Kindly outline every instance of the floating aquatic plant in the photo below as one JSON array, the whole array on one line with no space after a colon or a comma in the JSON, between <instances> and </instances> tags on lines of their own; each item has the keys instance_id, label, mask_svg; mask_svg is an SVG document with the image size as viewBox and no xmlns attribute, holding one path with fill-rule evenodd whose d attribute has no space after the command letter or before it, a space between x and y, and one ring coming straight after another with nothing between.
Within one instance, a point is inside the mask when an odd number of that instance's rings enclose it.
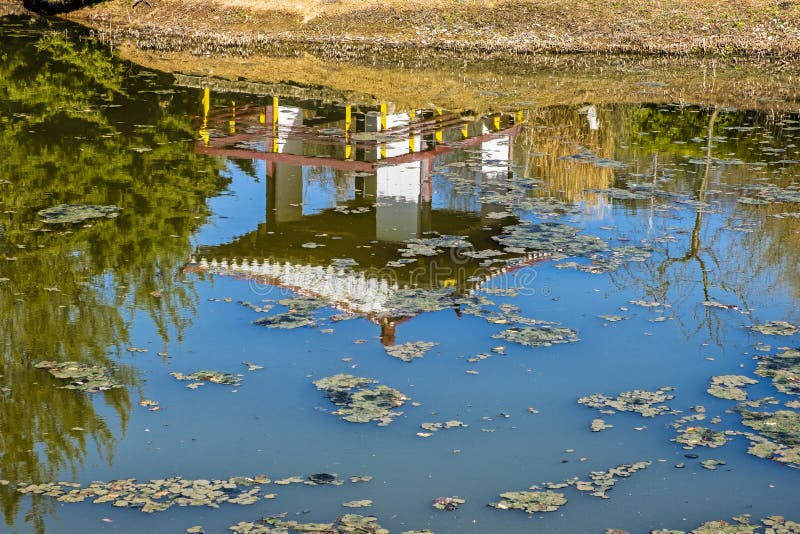
<instances>
[{"instance_id":1,"label":"floating aquatic plant","mask_svg":"<svg viewBox=\"0 0 800 534\"><path fill-rule=\"evenodd\" d=\"M538 326L514 327L500 332L491 337L501 339L531 347L550 346L554 344L575 342L578 341L577 332L569 328L546 325Z\"/></svg>"},{"instance_id":2,"label":"floating aquatic plant","mask_svg":"<svg viewBox=\"0 0 800 534\"><path fill-rule=\"evenodd\" d=\"M50 361L42 361L35 364L35 368L45 369L58 379L67 381L66 385L58 386L64 389L71 389L91 393L124 387L114 376L114 368L110 368L73 361L60 362Z\"/></svg>"},{"instance_id":3,"label":"floating aquatic plant","mask_svg":"<svg viewBox=\"0 0 800 534\"><path fill-rule=\"evenodd\" d=\"M117 206L111 205L106 205L62 204L54 207L41 210L37 213L43 222L47 224L72 224L84 222L87 220L99 218L113 218L119 215L120 210Z\"/></svg>"},{"instance_id":4,"label":"floating aquatic plant","mask_svg":"<svg viewBox=\"0 0 800 534\"><path fill-rule=\"evenodd\" d=\"M315 386L326 393L330 400L340 408L332 413L349 422L362 423L377 421L379 426L386 426L397 416L402 413L392 409L402 406L409 398L397 390L384 385L378 385L376 380L368 378L357 377L346 374L338 374L314 382Z\"/></svg>"},{"instance_id":5,"label":"floating aquatic plant","mask_svg":"<svg viewBox=\"0 0 800 534\"><path fill-rule=\"evenodd\" d=\"M621 393L616 397L611 397L601 393L591 395L578 399L578 403L601 410L608 409L624 412L633 412L638 413L645 417L653 417L674 412L665 402L675 397L668 393L675 388L663 387L655 391L651 391L639 389Z\"/></svg>"},{"instance_id":6,"label":"floating aquatic plant","mask_svg":"<svg viewBox=\"0 0 800 534\"><path fill-rule=\"evenodd\" d=\"M488 505L492 507L503 510L521 510L531 514L539 512L551 512L556 511L562 506L568 502L562 493L550 491L514 491L499 494L502 500Z\"/></svg>"},{"instance_id":7,"label":"floating aquatic plant","mask_svg":"<svg viewBox=\"0 0 800 534\"><path fill-rule=\"evenodd\" d=\"M736 375L720 375L712 377L710 386L707 391L710 394L719 398L733 400L743 400L747 399L747 394L742 388L748 385L756 384L759 382L746 376Z\"/></svg>"},{"instance_id":8,"label":"floating aquatic plant","mask_svg":"<svg viewBox=\"0 0 800 534\"><path fill-rule=\"evenodd\" d=\"M385 347L386 352L391 356L399 359L405 362L410 362L417 358L422 358L427 351L439 343L433 342L415 341L417 342L409 342L397 345L389 346Z\"/></svg>"},{"instance_id":9,"label":"floating aquatic plant","mask_svg":"<svg viewBox=\"0 0 800 534\"><path fill-rule=\"evenodd\" d=\"M773 385L781 392L794 395L800 395L800 350L796 349L788 349L783 352L775 355L762 357L759 361L755 374L765 377L772 377Z\"/></svg>"},{"instance_id":10,"label":"floating aquatic plant","mask_svg":"<svg viewBox=\"0 0 800 534\"><path fill-rule=\"evenodd\" d=\"M208 382L225 385L230 385L237 386L241 384L241 378L231 374L217 371L207 370L202 370L186 375L179 372L171 372L170 375L176 379L181 381L204 382Z\"/></svg>"}]
</instances>

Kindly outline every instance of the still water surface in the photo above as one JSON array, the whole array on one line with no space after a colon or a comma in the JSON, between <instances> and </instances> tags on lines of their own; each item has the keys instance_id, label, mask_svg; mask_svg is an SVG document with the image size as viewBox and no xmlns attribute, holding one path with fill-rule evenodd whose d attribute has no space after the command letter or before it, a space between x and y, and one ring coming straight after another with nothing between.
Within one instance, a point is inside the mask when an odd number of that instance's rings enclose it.
<instances>
[{"instance_id":1,"label":"still water surface","mask_svg":"<svg viewBox=\"0 0 800 534\"><path fill-rule=\"evenodd\" d=\"M10 18L0 19L0 340L0 495L6 530L14 532L182 532L195 524L218 533L237 523L285 513L287 521L329 522L350 511L374 516L391 532L602 532L611 527L642 533L659 527L690 530L704 521L751 513L754 520L777 514L796 519L800 482L795 464L751 456L737 402L708 394L712 376L736 374L759 380L746 388L749 400L773 397L745 411L797 413L796 388L775 389L770 378L754 375L759 358L798 346L798 335L764 335L748 327L773 320L800 324L799 230L800 114L768 109L755 97L749 109L614 103L542 107L523 102L486 115L423 104L413 109L322 100L313 87L253 94L175 84L175 78L124 62L74 29ZM71 502L20 492L32 483L221 478L265 474L272 480L334 472L344 485L264 484L253 505L191 506L144 514L131 504ZM409 397L388 425L346 422L331 413L336 407L312 382L339 373L375 379ZM569 502L550 514L493 509L501 494L642 461L650 466L618 481L604 500L572 486L557 489ZM576 401L583 396L672 387L671 413L650 418L634 413L603 414ZM76 391L34 364L46 360L77 361L109 369L118 388L93 393ZM706 419L680 424L730 432L723 447L685 450L672 423L704 406ZM120 215L73 224L45 224L37 212L61 204L115 205ZM170 375L208 369L241 376L238 387L207 382L194 390ZM493 336L531 326L560 336L552 346L528 346ZM416 340L436 343L422 357L406 363L386 350ZM430 501L447 495L467 500L455 511L436 511ZM798 424L775 439L797 457ZM420 424L454 420L469 426L429 431ZM279 300L305 296L293 316ZM592 433L591 420L601 417L614 427ZM350 510L341 503L370 499L370 508ZM700 466L706 458L726 461L714 471ZM352 483L351 476L372 476L369 482Z\"/></svg>"}]
</instances>

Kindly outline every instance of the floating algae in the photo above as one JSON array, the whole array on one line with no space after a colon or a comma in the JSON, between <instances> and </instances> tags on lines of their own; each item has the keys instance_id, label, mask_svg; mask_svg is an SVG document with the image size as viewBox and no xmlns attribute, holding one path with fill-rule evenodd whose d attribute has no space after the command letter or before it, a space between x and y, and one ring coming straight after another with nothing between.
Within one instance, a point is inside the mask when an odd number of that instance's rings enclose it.
<instances>
[{"instance_id":1,"label":"floating algae","mask_svg":"<svg viewBox=\"0 0 800 534\"><path fill-rule=\"evenodd\" d=\"M724 445L727 441L725 433L704 427L696 427L692 426L685 429L679 430L679 434L675 439L675 441L684 445L684 449L692 449L697 446L703 446L712 448L716 448Z\"/></svg>"},{"instance_id":2,"label":"floating algae","mask_svg":"<svg viewBox=\"0 0 800 534\"><path fill-rule=\"evenodd\" d=\"M650 391L639 389L621 393L616 397L610 397L601 393L595 394L578 399L578 403L601 410L610 409L622 412L633 412L638 413L645 417L653 417L674 412L665 402L675 397L667 392L675 389L670 387L663 387L655 391Z\"/></svg>"},{"instance_id":3,"label":"floating algae","mask_svg":"<svg viewBox=\"0 0 800 534\"><path fill-rule=\"evenodd\" d=\"M592 420L591 425L591 432L599 432L613 427L613 425L608 424L601 418L597 418Z\"/></svg>"},{"instance_id":4,"label":"floating algae","mask_svg":"<svg viewBox=\"0 0 800 534\"><path fill-rule=\"evenodd\" d=\"M358 508L369 507L373 505L373 501L366 499L362 500L358 500L350 501L342 503L342 506L350 508Z\"/></svg>"},{"instance_id":5,"label":"floating algae","mask_svg":"<svg viewBox=\"0 0 800 534\"><path fill-rule=\"evenodd\" d=\"M409 342L398 345L390 346L385 347L386 352L391 356L399 359L405 362L411 362L416 358L422 358L427 351L439 344L435 342L430 342L419 341L415 342Z\"/></svg>"},{"instance_id":6,"label":"floating algae","mask_svg":"<svg viewBox=\"0 0 800 534\"><path fill-rule=\"evenodd\" d=\"M546 325L538 326L515 327L501 331L491 337L498 339L504 339L508 341L532 347L546 346L550 346L554 344L576 342L578 341L577 332L569 328Z\"/></svg>"},{"instance_id":7,"label":"floating algae","mask_svg":"<svg viewBox=\"0 0 800 534\"><path fill-rule=\"evenodd\" d=\"M761 524L750 524L750 517L748 513L743 515L734 517L735 524L727 521L719 520L705 522L696 529L689 531L689 534L751 534L757 532L763 532L763 534L796 534L800 533L800 523L788 520L781 516L771 516L761 520ZM686 534L686 531L678 530L659 529L657 530L651 530L649 534Z\"/></svg>"},{"instance_id":8,"label":"floating algae","mask_svg":"<svg viewBox=\"0 0 800 534\"><path fill-rule=\"evenodd\" d=\"M551 512L556 511L562 506L568 502L562 493L550 491L514 491L499 494L502 500L495 503L490 503L489 506L502 510L522 510L530 514L538 512Z\"/></svg>"},{"instance_id":9,"label":"floating algae","mask_svg":"<svg viewBox=\"0 0 800 534\"><path fill-rule=\"evenodd\" d=\"M594 253L602 252L608 249L608 245L601 239L595 236L579 234L579 229L565 224L548 222L539 224L527 223L504 227L504 233L499 236L491 237L508 251L512 252L533 251L542 251L550 253L552 259L557 260L575 256L586 257Z\"/></svg>"},{"instance_id":10,"label":"floating algae","mask_svg":"<svg viewBox=\"0 0 800 534\"><path fill-rule=\"evenodd\" d=\"M708 393L719 398L731 400L747 400L747 394L742 388L748 385L756 384L759 382L746 376L736 375L721 375L712 377L710 386L707 390Z\"/></svg>"},{"instance_id":11,"label":"floating algae","mask_svg":"<svg viewBox=\"0 0 800 534\"><path fill-rule=\"evenodd\" d=\"M310 297L298 297L293 298L280 300L278 304L286 306L288 310L277 314L257 319L252 324L274 328L291 329L316 325L313 313L319 309L324 307L328 304L323 300Z\"/></svg>"},{"instance_id":12,"label":"floating algae","mask_svg":"<svg viewBox=\"0 0 800 534\"><path fill-rule=\"evenodd\" d=\"M443 235L431 238L414 238L405 241L405 248L400 249L401 256L405 258L411 258L419 256L434 256L440 254L450 248L456 248L471 249L472 245L462 237L456 236Z\"/></svg>"},{"instance_id":13,"label":"floating algae","mask_svg":"<svg viewBox=\"0 0 800 534\"><path fill-rule=\"evenodd\" d=\"M590 481L574 480L566 481L567 484L572 485L579 491L588 492L590 495L604 499L608 498L607 492L615 486L619 478L626 478L637 472L646 468L652 464L648 461L642 461L630 464L623 464L605 471L592 471L590 474Z\"/></svg>"},{"instance_id":14,"label":"floating algae","mask_svg":"<svg viewBox=\"0 0 800 534\"><path fill-rule=\"evenodd\" d=\"M797 326L785 321L771 321L766 323L750 326L749 328L765 335L773 335L788 336L793 335L800 331L800 330Z\"/></svg>"},{"instance_id":15,"label":"floating algae","mask_svg":"<svg viewBox=\"0 0 800 534\"><path fill-rule=\"evenodd\" d=\"M773 381L773 385L780 391L787 394L800 395L800 350L796 349L788 349L783 352L778 354L764 357L759 360L755 374L765 377L771 377Z\"/></svg>"},{"instance_id":16,"label":"floating algae","mask_svg":"<svg viewBox=\"0 0 800 534\"><path fill-rule=\"evenodd\" d=\"M281 517L266 517L254 522L241 522L228 528L235 534L285 534L291 532L300 532L326 534L389 534L389 531L381 527L377 522L377 518L372 516L363 516L355 514L346 514L336 519L333 523L300 523L296 521L286 521Z\"/></svg>"},{"instance_id":17,"label":"floating algae","mask_svg":"<svg viewBox=\"0 0 800 534\"><path fill-rule=\"evenodd\" d=\"M201 370L188 375L178 372L171 372L170 375L176 379L182 381L189 381L197 383L209 382L219 384L237 386L241 384L241 379L234 375L217 371L207 370Z\"/></svg>"},{"instance_id":18,"label":"floating algae","mask_svg":"<svg viewBox=\"0 0 800 534\"><path fill-rule=\"evenodd\" d=\"M326 393L332 402L340 408L332 414L339 415L344 420L356 423L365 423L377 420L379 426L385 426L392 422L393 418L402 414L391 410L404 404L409 398L400 392L385 385L373 385L378 383L375 379L357 377L346 374L339 374L314 381L315 386Z\"/></svg>"},{"instance_id":19,"label":"floating algae","mask_svg":"<svg viewBox=\"0 0 800 534\"><path fill-rule=\"evenodd\" d=\"M747 432L743 434L750 442L749 453L762 458L771 459L779 462L796 466L800 465L800 413L794 411L782 410L774 412L756 412L740 410L743 425L755 430L758 434Z\"/></svg>"},{"instance_id":20,"label":"floating algae","mask_svg":"<svg viewBox=\"0 0 800 534\"><path fill-rule=\"evenodd\" d=\"M432 506L437 509L445 511L452 511L457 510L460 505L465 503L466 501L456 496L451 497L438 497L432 500Z\"/></svg>"},{"instance_id":21,"label":"floating algae","mask_svg":"<svg viewBox=\"0 0 800 534\"><path fill-rule=\"evenodd\" d=\"M718 466L726 465L726 462L722 460L712 459L705 459L700 462L703 468L710 470L716 470Z\"/></svg>"},{"instance_id":22,"label":"floating algae","mask_svg":"<svg viewBox=\"0 0 800 534\"><path fill-rule=\"evenodd\" d=\"M124 385L118 382L113 375L113 368L91 365L74 361L59 362L51 361L43 361L35 364L35 368L45 369L56 378L69 381L59 388L70 389L91 393L124 387Z\"/></svg>"},{"instance_id":23,"label":"floating algae","mask_svg":"<svg viewBox=\"0 0 800 534\"><path fill-rule=\"evenodd\" d=\"M120 210L117 206L111 205L93 205L71 204L64 204L41 210L37 214L45 224L71 224L80 223L90 219L103 218L113 218L118 216Z\"/></svg>"},{"instance_id":24,"label":"floating algae","mask_svg":"<svg viewBox=\"0 0 800 534\"><path fill-rule=\"evenodd\" d=\"M55 483L17 485L17 492L24 494L44 495L55 498L60 502L73 503L89 500L96 504L109 503L116 507L135 508L147 513L163 511L173 506L207 506L216 508L225 503L248 505L258 503L261 489L258 481L262 480L268 483L269 479L258 477L236 477L220 480L189 480L178 477L154 480L138 483L133 479L116 480L107 482L93 482L84 488L79 484L61 482Z\"/></svg>"}]
</instances>

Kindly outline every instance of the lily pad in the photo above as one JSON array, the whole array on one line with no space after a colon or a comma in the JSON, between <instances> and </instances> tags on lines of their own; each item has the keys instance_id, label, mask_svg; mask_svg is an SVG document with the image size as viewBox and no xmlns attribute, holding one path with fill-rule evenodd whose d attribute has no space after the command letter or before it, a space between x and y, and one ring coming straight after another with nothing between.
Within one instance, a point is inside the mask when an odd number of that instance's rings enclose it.
<instances>
[{"instance_id":1,"label":"lily pad","mask_svg":"<svg viewBox=\"0 0 800 534\"><path fill-rule=\"evenodd\" d=\"M550 491L514 491L499 494L502 500L488 505L501 510L521 510L531 514L539 512L551 512L556 511L562 506L568 502L562 493Z\"/></svg>"},{"instance_id":2,"label":"lily pad","mask_svg":"<svg viewBox=\"0 0 800 534\"><path fill-rule=\"evenodd\" d=\"M414 341L392 346L386 346L385 349L388 354L405 362L411 362L416 358L422 358L427 351L439 343L434 342Z\"/></svg>"},{"instance_id":3,"label":"lily pad","mask_svg":"<svg viewBox=\"0 0 800 534\"><path fill-rule=\"evenodd\" d=\"M120 211L119 207L112 205L63 204L46 209L40 210L37 214L45 224L71 224L80 223L88 220L100 218L112 218L117 217Z\"/></svg>"}]
</instances>

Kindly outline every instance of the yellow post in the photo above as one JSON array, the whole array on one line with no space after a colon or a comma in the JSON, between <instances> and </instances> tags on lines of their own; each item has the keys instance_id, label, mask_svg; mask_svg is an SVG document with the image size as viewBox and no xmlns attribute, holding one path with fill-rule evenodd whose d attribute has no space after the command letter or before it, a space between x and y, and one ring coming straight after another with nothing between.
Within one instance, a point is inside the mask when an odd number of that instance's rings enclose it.
<instances>
[{"instance_id":1,"label":"yellow post","mask_svg":"<svg viewBox=\"0 0 800 534\"><path fill-rule=\"evenodd\" d=\"M351 105L347 105L345 109L345 132L348 133L351 131L352 123L352 107Z\"/></svg>"},{"instance_id":2,"label":"yellow post","mask_svg":"<svg viewBox=\"0 0 800 534\"><path fill-rule=\"evenodd\" d=\"M348 143L345 148L345 159L349 160L351 158L352 152L352 145L351 145Z\"/></svg>"},{"instance_id":3,"label":"yellow post","mask_svg":"<svg viewBox=\"0 0 800 534\"><path fill-rule=\"evenodd\" d=\"M386 157L386 144L384 143L383 142L380 146L380 159L385 159Z\"/></svg>"},{"instance_id":4,"label":"yellow post","mask_svg":"<svg viewBox=\"0 0 800 534\"><path fill-rule=\"evenodd\" d=\"M411 153L415 152L415 137L412 132L409 137L409 150Z\"/></svg>"},{"instance_id":5,"label":"yellow post","mask_svg":"<svg viewBox=\"0 0 800 534\"><path fill-rule=\"evenodd\" d=\"M410 112L409 110L409 119L414 121L416 114L415 110L411 110Z\"/></svg>"},{"instance_id":6,"label":"yellow post","mask_svg":"<svg viewBox=\"0 0 800 534\"><path fill-rule=\"evenodd\" d=\"M236 128L235 124L236 114L236 105L235 101L231 101L232 109L232 117L230 121L229 119L229 130L230 134L235 134Z\"/></svg>"},{"instance_id":7,"label":"yellow post","mask_svg":"<svg viewBox=\"0 0 800 534\"><path fill-rule=\"evenodd\" d=\"M518 110L516 114L516 123L519 123L523 122L524 118L524 114L522 110Z\"/></svg>"},{"instance_id":8,"label":"yellow post","mask_svg":"<svg viewBox=\"0 0 800 534\"><path fill-rule=\"evenodd\" d=\"M462 125L461 132L463 139L464 139L468 138L469 132L468 128L469 124L468 122L464 122Z\"/></svg>"},{"instance_id":9,"label":"yellow post","mask_svg":"<svg viewBox=\"0 0 800 534\"><path fill-rule=\"evenodd\" d=\"M435 134L435 141L441 143L443 140L443 132L441 128L437 128Z\"/></svg>"},{"instance_id":10,"label":"yellow post","mask_svg":"<svg viewBox=\"0 0 800 534\"><path fill-rule=\"evenodd\" d=\"M273 98L273 106L272 121L273 129L277 129L279 113L279 100L277 96Z\"/></svg>"},{"instance_id":11,"label":"yellow post","mask_svg":"<svg viewBox=\"0 0 800 534\"><path fill-rule=\"evenodd\" d=\"M494 117L493 124L495 130L500 130L500 116L499 114Z\"/></svg>"},{"instance_id":12,"label":"yellow post","mask_svg":"<svg viewBox=\"0 0 800 534\"><path fill-rule=\"evenodd\" d=\"M201 137L203 140L205 145L208 146L210 141L210 135L207 128L208 118L208 114L210 110L210 88L205 88L202 100L203 112L203 120L202 125L199 132Z\"/></svg>"},{"instance_id":13,"label":"yellow post","mask_svg":"<svg viewBox=\"0 0 800 534\"><path fill-rule=\"evenodd\" d=\"M387 119L387 105L386 103L382 103L380 107L381 119L381 129L382 131L386 129Z\"/></svg>"}]
</instances>

